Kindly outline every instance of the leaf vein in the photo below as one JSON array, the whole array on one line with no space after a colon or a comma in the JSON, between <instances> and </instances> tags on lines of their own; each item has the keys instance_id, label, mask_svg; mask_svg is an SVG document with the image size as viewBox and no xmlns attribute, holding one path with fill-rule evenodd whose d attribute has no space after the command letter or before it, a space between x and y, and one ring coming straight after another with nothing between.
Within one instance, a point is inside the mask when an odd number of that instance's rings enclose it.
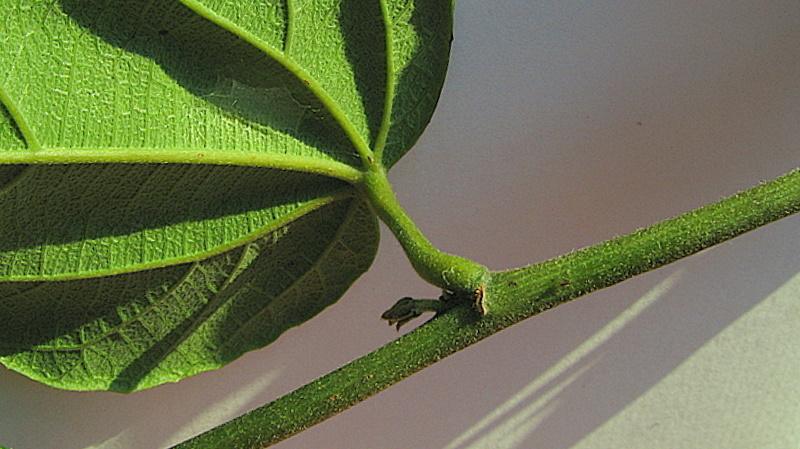
<instances>
[{"instance_id":1,"label":"leaf vein","mask_svg":"<svg viewBox=\"0 0 800 449\"><path fill-rule=\"evenodd\" d=\"M393 58L394 49L393 40L394 39L393 26L387 4L385 0L379 0L383 19L385 42L384 40L386 71L384 102L384 109L382 115L381 123L374 147L375 158L375 162L382 164L383 153L391 126L391 118L393 106L393 100L395 92L395 68Z\"/></svg>"},{"instance_id":2,"label":"leaf vein","mask_svg":"<svg viewBox=\"0 0 800 449\"><path fill-rule=\"evenodd\" d=\"M365 164L374 158L374 154L350 120L331 96L313 76L285 54L241 28L229 20L220 16L207 7L193 0L180 0L188 7L208 20L223 28L262 51L279 63L288 71L309 88L319 101L331 114L348 137ZM291 27L291 22L286 26Z\"/></svg>"},{"instance_id":3,"label":"leaf vein","mask_svg":"<svg viewBox=\"0 0 800 449\"><path fill-rule=\"evenodd\" d=\"M353 220L356 212L359 206L360 201L353 200L345 218L341 223L329 245L320 254L309 268L305 272L302 276L297 276L294 282L282 291L279 295L274 298L272 302L278 301L298 286L307 282L312 273L319 273L319 277L324 279L319 270L320 265L325 261L339 242ZM217 352L220 352L238 339L241 334L247 329L251 323L262 321L265 314L272 314L268 306L262 308L259 312L254 314L246 321L218 347Z\"/></svg>"},{"instance_id":4,"label":"leaf vein","mask_svg":"<svg viewBox=\"0 0 800 449\"><path fill-rule=\"evenodd\" d=\"M28 123L23 113L17 104L0 85L0 102L6 109L13 120L16 127L29 149L35 152L41 150L41 146L35 134Z\"/></svg>"}]
</instances>

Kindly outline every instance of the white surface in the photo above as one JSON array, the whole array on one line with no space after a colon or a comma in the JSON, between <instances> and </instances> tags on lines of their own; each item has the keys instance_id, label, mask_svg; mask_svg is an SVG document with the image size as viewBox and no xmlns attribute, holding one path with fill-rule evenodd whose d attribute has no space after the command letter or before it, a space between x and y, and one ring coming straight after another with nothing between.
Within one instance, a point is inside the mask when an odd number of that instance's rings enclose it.
<instances>
[{"instance_id":1,"label":"white surface","mask_svg":"<svg viewBox=\"0 0 800 449\"><path fill-rule=\"evenodd\" d=\"M391 172L402 203L437 246L500 269L532 263L627 232L718 199L800 166L800 7L793 1L752 2L655 0L575 2L499 0L492 2L465 0L458 2L451 70L436 116L419 143ZM520 324L435 365L349 411L276 446L280 448L641 448L784 448L800 446L800 380L799 217L792 217L686 260L575 301ZM377 316L400 296L433 297L438 293L415 276L390 235L386 234L374 266L338 304L265 349L249 354L223 369L132 395L61 392L0 369L0 443L19 449L159 448L251 409L393 339L395 335Z\"/></svg>"}]
</instances>

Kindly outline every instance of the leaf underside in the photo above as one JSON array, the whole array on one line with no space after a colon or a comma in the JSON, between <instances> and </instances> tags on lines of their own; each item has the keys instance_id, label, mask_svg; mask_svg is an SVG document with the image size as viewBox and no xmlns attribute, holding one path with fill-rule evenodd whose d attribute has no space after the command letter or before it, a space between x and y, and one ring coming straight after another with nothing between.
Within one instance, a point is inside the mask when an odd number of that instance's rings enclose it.
<instances>
[{"instance_id":1,"label":"leaf underside","mask_svg":"<svg viewBox=\"0 0 800 449\"><path fill-rule=\"evenodd\" d=\"M136 391L224 365L249 350L260 348L336 301L370 265L379 242L375 216L354 187L367 164L393 165L414 144L432 115L445 74L451 34L451 0L250 0L236 1L66 0L38 2L0 0L0 189L0 362L55 387L82 390Z\"/></svg>"},{"instance_id":2,"label":"leaf underside","mask_svg":"<svg viewBox=\"0 0 800 449\"><path fill-rule=\"evenodd\" d=\"M65 281L2 283L0 289L4 301L0 314L4 326L0 330L0 355L7 366L55 386L76 389L107 389L126 392L150 387L224 365L245 352L268 344L286 329L302 323L336 300L372 261L366 254L377 244L370 210L357 198L333 203L295 220L291 225L228 251L200 261L103 278L91 278Z\"/></svg>"}]
</instances>

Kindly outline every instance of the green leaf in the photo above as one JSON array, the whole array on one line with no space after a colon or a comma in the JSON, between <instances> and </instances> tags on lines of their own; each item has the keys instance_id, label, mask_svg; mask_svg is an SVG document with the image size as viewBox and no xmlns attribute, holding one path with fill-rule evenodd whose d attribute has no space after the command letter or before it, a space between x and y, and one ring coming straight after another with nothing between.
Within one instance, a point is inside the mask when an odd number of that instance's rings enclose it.
<instances>
[{"instance_id":1,"label":"green leaf","mask_svg":"<svg viewBox=\"0 0 800 449\"><path fill-rule=\"evenodd\" d=\"M147 388L225 365L247 351L259 348L271 342L286 329L302 323L336 300L371 263L372 250L377 243L374 222L366 205L357 199L333 202L295 220L291 226L201 261L115 276L55 282L0 283L0 295L3 299L0 317L4 325L0 330L0 355L7 366L55 387L82 390L107 389L126 392Z\"/></svg>"},{"instance_id":2,"label":"green leaf","mask_svg":"<svg viewBox=\"0 0 800 449\"><path fill-rule=\"evenodd\" d=\"M62 0L54 2L0 1L0 185L0 362L58 388L134 391L224 365L246 351L265 346L287 328L302 323L338 299L371 263L379 241L376 220L358 188L367 169L392 166L416 141L433 112L445 74L451 33L451 0L178 1L120 0Z\"/></svg>"}]
</instances>

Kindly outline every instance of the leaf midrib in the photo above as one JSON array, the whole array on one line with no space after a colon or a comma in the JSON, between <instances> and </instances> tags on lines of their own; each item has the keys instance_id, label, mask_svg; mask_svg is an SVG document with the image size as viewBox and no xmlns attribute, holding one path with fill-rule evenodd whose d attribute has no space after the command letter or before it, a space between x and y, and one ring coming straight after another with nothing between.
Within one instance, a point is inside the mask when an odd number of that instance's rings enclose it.
<instances>
[{"instance_id":1,"label":"leaf midrib","mask_svg":"<svg viewBox=\"0 0 800 449\"><path fill-rule=\"evenodd\" d=\"M137 148L42 148L20 110L7 94L0 87L0 102L6 105L30 151L0 152L0 164L58 164L104 162L119 163L172 163L209 164L263 167L316 174L339 179L355 186L363 184L364 173L376 167L383 167L381 158L391 123L392 102L394 93L394 65L392 59L392 28L387 2L379 0L385 36L386 82L381 123L375 141L375 149L371 149L344 112L321 85L291 58L212 10L194 0L179 0L186 6L205 19L233 34L271 57L296 77L304 82L342 128L361 157L363 168L358 168L338 161L288 155L219 152L203 148L193 149ZM163 266L196 261L225 251L248 242L283 225L285 220L235 241L225 247L183 258L138 266L137 270L156 268ZM342 198L360 194L357 189L344 188L306 206L288 217L293 217ZM51 277L47 279L80 279L97 275L93 272ZM103 275L118 274L115 272L103 272ZM5 280L26 280L22 277ZM131 271L127 268L123 272Z\"/></svg>"},{"instance_id":2,"label":"leaf midrib","mask_svg":"<svg viewBox=\"0 0 800 449\"><path fill-rule=\"evenodd\" d=\"M67 352L87 349L120 330L129 324L139 320L158 306L178 289L192 274L199 267L199 261L195 261L178 281L167 291L162 294L147 307L143 309L124 323L97 336L91 340L84 341L76 344L55 346L51 344L46 344L31 346L32 350L44 352ZM197 320L193 321L191 326L184 330L181 334L165 353L170 353L189 337L195 330L201 326L232 297L224 294L246 257L246 251L243 251L235 267L227 277L220 287L202 307L202 311ZM345 228L345 224L351 221L359 202L354 201L347 213L346 217L330 242L317 258L302 275L297 277L291 285L274 299L278 300L313 272L319 269L320 261L324 260L337 244L342 244L341 239ZM229 337L215 352L219 352L227 346L246 325L260 318L266 309L263 309L247 320L237 333Z\"/></svg>"},{"instance_id":3,"label":"leaf midrib","mask_svg":"<svg viewBox=\"0 0 800 449\"><path fill-rule=\"evenodd\" d=\"M392 48L392 31L386 1L380 0L384 26L387 71L383 114L374 147L370 148L339 106L317 80L284 53L274 48L232 22L193 0L180 0L183 4L204 18L221 27L273 58L296 77L303 81L336 121L348 137L361 158L364 170L336 161L328 161L296 156L268 154L234 153L222 154L204 149L137 148L133 151L129 148L82 148L78 150L72 148L42 147L24 115L4 89L0 86L0 101L6 108L13 119L29 151L0 152L0 164L59 164L105 162L128 163L189 163L251 166L282 169L323 175L339 179L354 185L361 183L362 175L368 168L380 164L391 122L392 99L394 94L394 67L391 56Z\"/></svg>"},{"instance_id":4,"label":"leaf midrib","mask_svg":"<svg viewBox=\"0 0 800 449\"><path fill-rule=\"evenodd\" d=\"M395 68L392 56L394 50L393 45L393 28L390 19L387 4L385 0L379 0L383 20L385 41L384 43L385 49L386 79L383 114L380 128L376 138L374 153L376 163L383 167L383 152L391 125L391 120L394 91Z\"/></svg>"},{"instance_id":5,"label":"leaf midrib","mask_svg":"<svg viewBox=\"0 0 800 449\"><path fill-rule=\"evenodd\" d=\"M360 183L362 171L349 165L337 161L289 155L210 151L204 148L199 149L129 148L68 148L48 147L37 151L9 152L0 152L0 164L57 164L102 162L107 163L175 163L250 166L294 171L327 176L353 184Z\"/></svg>"},{"instance_id":6,"label":"leaf midrib","mask_svg":"<svg viewBox=\"0 0 800 449\"><path fill-rule=\"evenodd\" d=\"M233 249L253 241L290 223L311 212L327 205L353 197L357 194L355 189L349 186L341 189L328 195L320 197L273 222L268 226L262 227L235 240L229 241L226 245L216 246L211 249L186 256L163 259L153 262L139 264L116 269L107 269L100 271L91 271L75 273L48 275L29 275L4 277L1 281L56 281L85 279L100 276L106 276L153 269L199 261Z\"/></svg>"},{"instance_id":7,"label":"leaf midrib","mask_svg":"<svg viewBox=\"0 0 800 449\"><path fill-rule=\"evenodd\" d=\"M251 166L289 170L323 175L339 179L354 185L361 184L363 173L373 167L382 165L382 157L391 124L392 101L394 94L394 65L392 59L392 29L386 1L379 0L383 19L385 42L386 83L381 124L376 137L374 149L369 146L346 115L319 82L283 52L276 49L234 23L194 0L179 0L186 6L207 20L235 35L274 59L297 78L303 81L336 121L348 137L362 160L363 170L343 163L299 156L243 153L221 154L203 149L192 150L188 149L138 148L133 151L129 148L50 148L42 147L21 111L0 86L0 102L6 107L30 151L7 153L0 152L0 164L18 164L22 163L43 164L107 162L126 163L190 163ZM287 47L291 37L287 31ZM291 32L291 20L287 26ZM286 4L291 7L291 1Z\"/></svg>"},{"instance_id":8,"label":"leaf midrib","mask_svg":"<svg viewBox=\"0 0 800 449\"><path fill-rule=\"evenodd\" d=\"M262 51L282 65L287 70L304 83L331 114L348 137L358 153L365 168L372 167L380 164L380 158L389 129L391 114L391 96L393 92L393 66L391 62L391 28L388 23L388 13L385 1L380 0L386 38L385 50L387 69L386 84L386 91L381 126L379 130L374 152L369 146L343 111L317 80L283 52L264 42L252 34L242 29L231 21L218 15L212 10L194 0L181 0L182 3L206 19L228 31ZM287 46L290 36L287 31ZM292 24L288 23L289 32ZM286 1L289 8L291 2ZM290 20L291 13L287 16Z\"/></svg>"}]
</instances>

